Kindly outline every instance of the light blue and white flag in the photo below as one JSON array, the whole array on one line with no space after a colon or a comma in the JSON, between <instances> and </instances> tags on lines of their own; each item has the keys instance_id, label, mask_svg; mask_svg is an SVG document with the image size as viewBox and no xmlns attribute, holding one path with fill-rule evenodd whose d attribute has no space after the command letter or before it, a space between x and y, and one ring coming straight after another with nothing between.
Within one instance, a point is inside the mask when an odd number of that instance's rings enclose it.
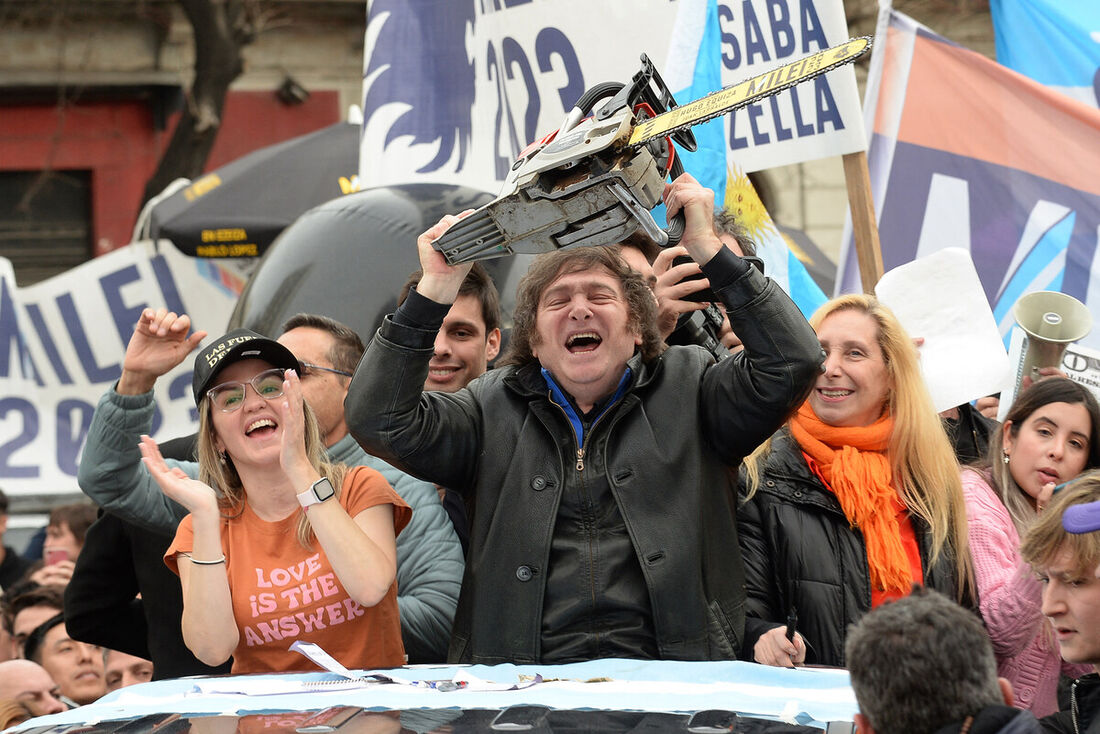
<instances>
[{"instance_id":1,"label":"light blue and white flag","mask_svg":"<svg viewBox=\"0 0 1100 734\"><path fill-rule=\"evenodd\" d=\"M991 7L998 62L1033 79L1094 107L1100 106L1100 3L1095 0L992 0Z\"/></svg>"},{"instance_id":2,"label":"light blue and white flag","mask_svg":"<svg viewBox=\"0 0 1100 734\"><path fill-rule=\"evenodd\" d=\"M761 103L693 128L699 145L697 152L682 154L685 169L716 193L716 205L733 210L756 243L767 274L778 282L807 316L827 300L825 294L809 274L794 242L779 231L749 180L741 160L750 159L753 170L859 150L848 142L849 133L862 130L860 106L846 102L849 84L854 91L854 77L849 66ZM753 2L724 4L714 0L680 0L663 76L679 102L686 102L818 49L818 44L833 45L848 39L841 3L830 0L797 3Z\"/></svg>"}]
</instances>

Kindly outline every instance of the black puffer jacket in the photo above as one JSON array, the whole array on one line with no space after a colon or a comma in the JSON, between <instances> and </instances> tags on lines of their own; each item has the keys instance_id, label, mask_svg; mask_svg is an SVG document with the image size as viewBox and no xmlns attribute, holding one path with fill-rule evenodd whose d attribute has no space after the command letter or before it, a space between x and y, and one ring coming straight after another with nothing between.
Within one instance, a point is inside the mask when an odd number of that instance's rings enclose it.
<instances>
[{"instance_id":1,"label":"black puffer jacket","mask_svg":"<svg viewBox=\"0 0 1100 734\"><path fill-rule=\"evenodd\" d=\"M582 463L566 413L551 400L537 364L492 370L455 394L421 393L436 330L402 325L400 319L418 302L412 294L394 317L387 318L359 364L345 404L349 430L366 449L410 473L476 497L470 547L449 658L452 662L531 663L542 660L544 613L556 600L545 598L551 552L564 494L586 492L588 482L607 482L639 565L651 611L656 655L664 659L720 659L737 657L743 632L744 586L727 471L777 427L805 395L820 365L821 353L815 334L779 287L750 269L719 293L730 310L731 323L746 347L744 353L717 364L699 347L675 347L645 364L637 353L629 363L633 376L623 395L586 434Z\"/></svg>"},{"instance_id":2,"label":"black puffer jacket","mask_svg":"<svg viewBox=\"0 0 1100 734\"><path fill-rule=\"evenodd\" d=\"M851 528L837 499L811 471L799 447L785 427L774 437L758 490L750 501L744 502L747 490L745 472L741 469L738 532L745 566L747 589L745 658L752 660L752 648L760 635L784 622L792 606L798 615L798 630L807 642L807 664L841 666L845 664L844 645L848 628L871 609L871 590L865 544L860 530ZM929 541L926 527L918 517L911 516L921 553L925 585L957 599L954 559L943 553L935 565L929 566ZM963 599L964 606L974 607L973 600Z\"/></svg>"}]
</instances>

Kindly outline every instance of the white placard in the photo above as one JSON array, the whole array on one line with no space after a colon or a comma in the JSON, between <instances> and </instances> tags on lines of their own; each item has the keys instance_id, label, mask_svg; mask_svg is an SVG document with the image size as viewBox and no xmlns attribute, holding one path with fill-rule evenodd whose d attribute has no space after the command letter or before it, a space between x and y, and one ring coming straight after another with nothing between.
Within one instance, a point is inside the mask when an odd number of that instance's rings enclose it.
<instances>
[{"instance_id":1,"label":"white placard","mask_svg":"<svg viewBox=\"0 0 1100 734\"><path fill-rule=\"evenodd\" d=\"M947 248L896 268L885 274L875 288L876 297L892 309L911 337L925 339L920 349L922 371L937 411L943 411L1001 390L1011 372L1008 356L969 253L961 248Z\"/></svg>"}]
</instances>

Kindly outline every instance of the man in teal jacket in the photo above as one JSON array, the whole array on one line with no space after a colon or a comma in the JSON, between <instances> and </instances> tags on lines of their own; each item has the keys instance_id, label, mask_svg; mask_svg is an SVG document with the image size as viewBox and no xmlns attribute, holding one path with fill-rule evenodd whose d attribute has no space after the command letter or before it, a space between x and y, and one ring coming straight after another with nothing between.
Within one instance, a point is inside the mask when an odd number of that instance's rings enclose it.
<instances>
[{"instance_id":1,"label":"man in teal jacket","mask_svg":"<svg viewBox=\"0 0 1100 734\"><path fill-rule=\"evenodd\" d=\"M316 414L331 461L368 466L379 471L414 509L412 521L397 538L397 580L404 647L411 663L442 662L445 658L464 567L460 542L432 484L418 480L365 453L349 434L344 420L343 403L351 375L364 348L358 334L328 317L299 314L286 323L278 341L291 350L302 365L301 382L304 396ZM153 387L157 379L181 363L205 336L205 332L190 333L190 317L146 308L129 343L119 381L101 399L93 417L77 476L81 489L104 509L149 529L172 533L187 510L164 496L141 463L137 446L140 435L152 431L154 411ZM199 468L196 462L168 461L196 478Z\"/></svg>"}]
</instances>

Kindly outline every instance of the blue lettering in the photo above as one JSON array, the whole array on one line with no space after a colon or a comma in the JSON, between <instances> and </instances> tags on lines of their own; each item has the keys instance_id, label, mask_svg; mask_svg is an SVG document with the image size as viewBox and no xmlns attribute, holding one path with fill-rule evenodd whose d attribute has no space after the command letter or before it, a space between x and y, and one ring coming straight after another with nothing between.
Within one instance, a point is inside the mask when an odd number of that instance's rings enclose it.
<instances>
[{"instance_id":1,"label":"blue lettering","mask_svg":"<svg viewBox=\"0 0 1100 734\"><path fill-rule=\"evenodd\" d=\"M29 303L25 305L25 310L32 325L38 334L39 340L61 384L72 384L73 380L70 376L58 351L49 328L46 324L38 304ZM35 369L35 380L40 387L46 385Z\"/></svg>"},{"instance_id":2,"label":"blue lettering","mask_svg":"<svg viewBox=\"0 0 1100 734\"><path fill-rule=\"evenodd\" d=\"M779 142L791 139L793 136L790 129L783 127L780 112L778 105L778 95L774 95L769 98L769 101L775 126L776 140Z\"/></svg>"},{"instance_id":3,"label":"blue lettering","mask_svg":"<svg viewBox=\"0 0 1100 734\"><path fill-rule=\"evenodd\" d=\"M557 28L548 27L541 30L536 38L535 51L540 71L546 73L553 70L552 58L556 56L565 70L566 84L558 89L559 96L563 109L570 110L585 90L583 75L575 50L565 34Z\"/></svg>"},{"instance_id":4,"label":"blue lettering","mask_svg":"<svg viewBox=\"0 0 1100 734\"><path fill-rule=\"evenodd\" d=\"M119 364L115 363L104 366L98 365L81 322L71 293L66 293L56 298L58 307L71 339L75 350L90 382L96 383L111 382L115 381L121 374L121 368Z\"/></svg>"},{"instance_id":5,"label":"blue lettering","mask_svg":"<svg viewBox=\"0 0 1100 734\"><path fill-rule=\"evenodd\" d=\"M780 59L792 55L796 45L796 38L791 24L787 0L767 0L768 15L771 22L772 36L776 58Z\"/></svg>"},{"instance_id":6,"label":"blue lettering","mask_svg":"<svg viewBox=\"0 0 1100 734\"><path fill-rule=\"evenodd\" d=\"M818 122L817 129L818 134L824 132L826 123L832 123L835 131L845 129L840 114L826 77L820 76L814 79L815 96Z\"/></svg>"},{"instance_id":7,"label":"blue lettering","mask_svg":"<svg viewBox=\"0 0 1100 734\"><path fill-rule=\"evenodd\" d=\"M190 312L185 308L164 255L157 254L150 261L155 276L165 300L166 308L179 314ZM138 321L135 316L126 327L125 332L120 328L123 345L128 343L134 324Z\"/></svg>"},{"instance_id":8,"label":"blue lettering","mask_svg":"<svg viewBox=\"0 0 1100 734\"><path fill-rule=\"evenodd\" d=\"M736 34L726 32L723 21L732 22L734 19L732 11L728 6L719 3L718 10L723 64L727 69L734 70L741 65L741 53ZM729 52L727 55L727 47Z\"/></svg>"},{"instance_id":9,"label":"blue lettering","mask_svg":"<svg viewBox=\"0 0 1100 734\"><path fill-rule=\"evenodd\" d=\"M770 142L770 138L766 132L762 132L758 129L757 120L764 112L763 108L757 103L748 106L748 116L754 145L763 145Z\"/></svg>"},{"instance_id":10,"label":"blue lettering","mask_svg":"<svg viewBox=\"0 0 1100 734\"><path fill-rule=\"evenodd\" d=\"M26 368L29 367L36 381L40 386L44 384L32 362L21 332L19 328L14 302L11 291L11 282L6 278L0 278L0 377L8 378L13 376L12 361L20 362L22 374L26 374Z\"/></svg>"},{"instance_id":11,"label":"blue lettering","mask_svg":"<svg viewBox=\"0 0 1100 734\"><path fill-rule=\"evenodd\" d=\"M748 141L746 137L737 137L735 130L735 121L741 110L737 110L732 114L728 114L729 124L729 144L731 150L739 150L748 147Z\"/></svg>"},{"instance_id":12,"label":"blue lettering","mask_svg":"<svg viewBox=\"0 0 1100 734\"><path fill-rule=\"evenodd\" d=\"M498 63L496 49L492 42L488 42L486 54L488 80L495 83L497 94L497 108L494 120L494 148L493 152L495 175L498 180L502 180L506 178L512 162L509 156L500 156L501 142L504 132L504 112L507 106L507 93ZM509 151L515 151L518 147L518 143L512 135L511 145L507 146Z\"/></svg>"},{"instance_id":13,"label":"blue lettering","mask_svg":"<svg viewBox=\"0 0 1100 734\"><path fill-rule=\"evenodd\" d=\"M811 53L811 42L817 45L817 50L823 50L829 47L821 23L814 6L814 0L801 0L802 49L802 53Z\"/></svg>"},{"instance_id":14,"label":"blue lettering","mask_svg":"<svg viewBox=\"0 0 1100 734\"><path fill-rule=\"evenodd\" d=\"M185 397L190 398L192 397L191 389L193 377L193 373L186 373L178 376L172 380L169 386L168 395L171 400L177 400ZM197 422L198 420L198 414L197 407L190 407L190 414L191 420ZM159 421L153 429L154 434L159 427Z\"/></svg>"},{"instance_id":15,"label":"blue lettering","mask_svg":"<svg viewBox=\"0 0 1100 734\"><path fill-rule=\"evenodd\" d=\"M121 290L124 285L140 280L140 275L135 265L130 265L116 272L103 276L100 280L106 302L113 317L122 345L128 344L129 340L146 304L143 303L132 308L127 308L121 297Z\"/></svg>"},{"instance_id":16,"label":"blue lettering","mask_svg":"<svg viewBox=\"0 0 1100 734\"><path fill-rule=\"evenodd\" d=\"M531 67L520 45L514 38L507 37L503 38L503 53L507 77L510 81L515 79L517 69L522 76L528 95L527 105L524 117L523 140L524 145L535 140L538 132L537 125L541 104L540 98ZM518 144L513 151L514 156L519 154L521 148Z\"/></svg>"},{"instance_id":17,"label":"blue lettering","mask_svg":"<svg viewBox=\"0 0 1100 734\"><path fill-rule=\"evenodd\" d=\"M75 399L67 399L59 402L56 411L56 438L58 467L62 472L71 476L76 476L79 462L80 451L89 430L94 407L83 400Z\"/></svg>"},{"instance_id":18,"label":"blue lettering","mask_svg":"<svg viewBox=\"0 0 1100 734\"><path fill-rule=\"evenodd\" d=\"M745 38L745 55L748 64L754 64L754 56L759 55L761 61L769 61L770 58L764 36L753 8L751 0L743 0L742 11L744 16Z\"/></svg>"},{"instance_id":19,"label":"blue lettering","mask_svg":"<svg viewBox=\"0 0 1100 734\"><path fill-rule=\"evenodd\" d=\"M788 91L791 97L794 115L795 131L798 137L806 137L814 134L814 128L812 124L808 124L803 121L797 89L792 89Z\"/></svg>"},{"instance_id":20,"label":"blue lettering","mask_svg":"<svg viewBox=\"0 0 1100 734\"><path fill-rule=\"evenodd\" d=\"M36 478L40 476L39 466L17 466L10 463L12 455L21 448L31 443L37 437L39 430L38 414L34 405L25 399L16 397L0 398L0 420L6 420L8 414L14 411L22 415L22 428L19 435L5 443L0 445L0 478Z\"/></svg>"}]
</instances>

